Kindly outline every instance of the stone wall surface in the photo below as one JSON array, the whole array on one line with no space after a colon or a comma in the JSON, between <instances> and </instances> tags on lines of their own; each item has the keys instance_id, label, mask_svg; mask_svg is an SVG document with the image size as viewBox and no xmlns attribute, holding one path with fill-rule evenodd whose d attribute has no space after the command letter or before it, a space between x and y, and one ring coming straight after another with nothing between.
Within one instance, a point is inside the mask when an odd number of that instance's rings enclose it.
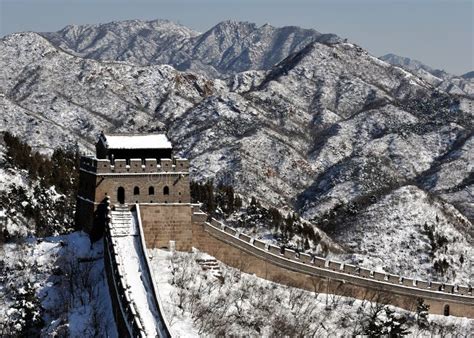
<instances>
[{"instance_id":1,"label":"stone wall surface","mask_svg":"<svg viewBox=\"0 0 474 338\"><path fill-rule=\"evenodd\" d=\"M414 312L418 298L422 298L430 307L430 313L439 314L444 314L445 306L448 305L450 314L456 316L474 318L474 297L470 296L418 288L413 287L413 282L407 283L405 279L392 275L392 279L397 284L390 284L386 279L386 275L358 269L357 267L347 268L339 263L326 261L322 259L310 259L305 255L300 255L298 259L291 250L286 250L283 255L274 247L269 247L265 249L259 241L252 242L249 237L237 233L231 228L220 229L195 217L193 224L193 246L216 257L220 261L243 271L271 281L316 292L322 292L388 303ZM340 273L341 268L346 271Z\"/></svg>"},{"instance_id":2,"label":"stone wall surface","mask_svg":"<svg viewBox=\"0 0 474 338\"><path fill-rule=\"evenodd\" d=\"M123 201L127 204L142 203L190 203L189 184L189 177L187 174L164 173L160 174L145 174L106 176L97 175L95 196L94 201L102 201L107 195L110 196L111 203L115 204L119 203L118 198L118 190L121 186L124 190L125 200ZM153 188L153 194L150 194L150 188ZM135 190L136 186L138 189L138 195ZM164 190L167 186L167 191Z\"/></svg>"},{"instance_id":3,"label":"stone wall surface","mask_svg":"<svg viewBox=\"0 0 474 338\"><path fill-rule=\"evenodd\" d=\"M90 157L81 157L80 180L77 202L75 223L78 229L83 229L89 233L102 231L103 216L100 207L109 195L111 205L123 203L130 205L137 203L175 203L190 204L189 164L188 160L176 158L170 159L161 159L157 165L157 159L131 159L128 164L123 160L116 159L113 166L109 160L103 160ZM123 190L123 201L119 201L119 189Z\"/></svg>"},{"instance_id":4,"label":"stone wall surface","mask_svg":"<svg viewBox=\"0 0 474 338\"><path fill-rule=\"evenodd\" d=\"M169 241L176 241L176 250L183 251L191 251L192 247L192 209L190 204L140 204L140 213L147 248L169 248Z\"/></svg>"}]
</instances>

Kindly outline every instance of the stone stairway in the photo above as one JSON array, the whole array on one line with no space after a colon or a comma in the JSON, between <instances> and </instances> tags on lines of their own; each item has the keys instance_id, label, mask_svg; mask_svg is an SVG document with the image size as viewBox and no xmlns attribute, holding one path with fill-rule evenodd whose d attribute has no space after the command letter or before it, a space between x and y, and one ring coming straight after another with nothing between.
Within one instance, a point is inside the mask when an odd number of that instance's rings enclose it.
<instances>
[{"instance_id":1,"label":"stone stairway","mask_svg":"<svg viewBox=\"0 0 474 338\"><path fill-rule=\"evenodd\" d=\"M212 276L220 280L221 281L223 281L223 277L218 263L216 259L214 258L204 258L206 259L200 258L202 259L196 259L196 261L201 267L204 271L210 271Z\"/></svg>"},{"instance_id":2,"label":"stone stairway","mask_svg":"<svg viewBox=\"0 0 474 338\"><path fill-rule=\"evenodd\" d=\"M128 205L115 205L113 210L111 212L111 222L110 226L111 230L111 234L113 237L118 236L129 236L138 235L134 220L133 221L133 216L129 209Z\"/></svg>"}]
</instances>

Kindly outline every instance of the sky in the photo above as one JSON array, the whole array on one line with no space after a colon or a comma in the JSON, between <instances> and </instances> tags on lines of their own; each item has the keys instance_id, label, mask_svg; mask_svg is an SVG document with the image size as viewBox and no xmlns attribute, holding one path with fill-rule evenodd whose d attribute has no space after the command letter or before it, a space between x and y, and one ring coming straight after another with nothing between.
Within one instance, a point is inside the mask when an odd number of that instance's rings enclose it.
<instances>
[{"instance_id":1,"label":"sky","mask_svg":"<svg viewBox=\"0 0 474 338\"><path fill-rule=\"evenodd\" d=\"M289 0L135 0L131 1L117 0L0 0L0 36L21 31L56 31L69 24L89 24L104 23L116 20L139 19L149 20L158 19L168 19L202 32L226 19L254 22L260 25L268 23L274 26L296 25L306 28L313 28L323 33L334 33L363 47L376 56L392 53L419 60L428 65L455 74L461 74L474 70L474 0Z\"/></svg>"}]
</instances>

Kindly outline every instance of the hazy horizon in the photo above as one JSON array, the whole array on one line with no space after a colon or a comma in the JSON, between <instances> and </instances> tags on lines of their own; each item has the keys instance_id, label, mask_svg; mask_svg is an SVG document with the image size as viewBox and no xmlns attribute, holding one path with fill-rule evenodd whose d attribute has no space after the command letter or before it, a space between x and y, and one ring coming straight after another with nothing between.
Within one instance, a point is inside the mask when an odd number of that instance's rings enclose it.
<instances>
[{"instance_id":1,"label":"hazy horizon","mask_svg":"<svg viewBox=\"0 0 474 338\"><path fill-rule=\"evenodd\" d=\"M191 0L140 0L132 2L105 0L43 0L0 0L0 36L23 31L56 31L70 24L95 24L126 20L144 20L165 19L176 22L201 32L205 31L222 21L229 20L255 22L258 26L268 23L277 27L293 25L305 28L311 28L323 33L334 33L363 47L376 56L391 53L417 60L429 66L459 75L474 70L473 59L473 41L474 37L473 6L472 1L419 0L415 1L395 0L366 0L358 1L338 0L332 1L322 0L318 1L300 0L289 2L278 0L265 0L253 1L249 0L233 1L204 0L199 2Z\"/></svg>"}]
</instances>

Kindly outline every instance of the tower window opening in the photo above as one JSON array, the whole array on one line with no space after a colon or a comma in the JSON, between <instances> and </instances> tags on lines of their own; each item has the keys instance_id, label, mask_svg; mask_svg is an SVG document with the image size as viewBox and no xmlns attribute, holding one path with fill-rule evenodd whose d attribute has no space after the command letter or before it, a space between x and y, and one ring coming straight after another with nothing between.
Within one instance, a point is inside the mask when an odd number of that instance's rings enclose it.
<instances>
[{"instance_id":1,"label":"tower window opening","mask_svg":"<svg viewBox=\"0 0 474 338\"><path fill-rule=\"evenodd\" d=\"M137 186L135 186L134 189L134 195L139 195L140 193L139 187Z\"/></svg>"},{"instance_id":2,"label":"tower window opening","mask_svg":"<svg viewBox=\"0 0 474 338\"><path fill-rule=\"evenodd\" d=\"M167 186L166 185L163 189L163 195L169 195L169 187Z\"/></svg>"},{"instance_id":3,"label":"tower window opening","mask_svg":"<svg viewBox=\"0 0 474 338\"><path fill-rule=\"evenodd\" d=\"M148 190L149 195L154 195L155 194L154 187L150 186Z\"/></svg>"}]
</instances>

